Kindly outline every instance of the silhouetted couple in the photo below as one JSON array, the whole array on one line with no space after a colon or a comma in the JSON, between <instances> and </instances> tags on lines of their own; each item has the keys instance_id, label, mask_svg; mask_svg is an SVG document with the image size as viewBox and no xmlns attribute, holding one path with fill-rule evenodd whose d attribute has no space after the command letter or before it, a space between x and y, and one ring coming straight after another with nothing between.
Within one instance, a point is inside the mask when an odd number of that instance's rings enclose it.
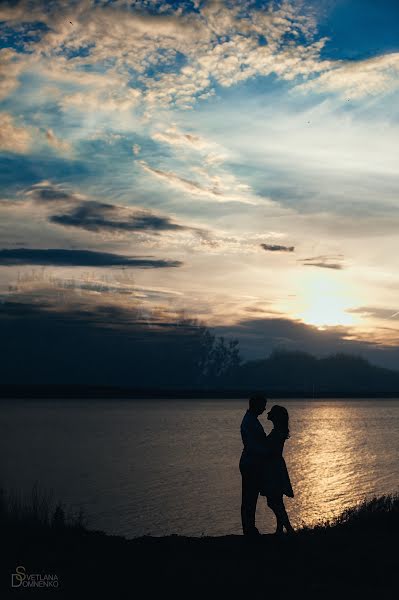
<instances>
[{"instance_id":1,"label":"silhouetted couple","mask_svg":"<svg viewBox=\"0 0 399 600\"><path fill-rule=\"evenodd\" d=\"M283 496L293 497L294 495L283 454L285 440L289 437L288 412L284 407L275 404L266 416L273 424L273 429L267 436L257 417L265 411L267 401L265 397L260 395L252 395L249 400L249 407L242 421L241 428L241 435L244 446L240 461L240 470L242 478L242 496L241 513L243 533L248 536L256 536L260 535L255 525L255 517L258 495L266 496L268 505L275 514L277 523L276 534L282 534L285 528L287 533L294 533L284 505Z\"/></svg>"}]
</instances>

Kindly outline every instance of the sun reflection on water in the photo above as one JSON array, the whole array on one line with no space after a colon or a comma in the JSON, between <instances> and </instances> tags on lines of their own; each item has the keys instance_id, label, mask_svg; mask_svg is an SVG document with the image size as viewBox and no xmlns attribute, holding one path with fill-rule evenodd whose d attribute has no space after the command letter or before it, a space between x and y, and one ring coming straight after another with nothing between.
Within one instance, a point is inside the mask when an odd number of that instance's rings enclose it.
<instances>
[{"instance_id":1,"label":"sun reflection on water","mask_svg":"<svg viewBox=\"0 0 399 600\"><path fill-rule=\"evenodd\" d=\"M294 481L297 520L311 524L334 517L372 491L375 481L375 456L368 448L365 430L368 426L366 422L359 423L359 415L352 405L312 403L308 402L306 408L306 414L298 413L296 426L297 438L294 445L287 453L287 458Z\"/></svg>"}]
</instances>

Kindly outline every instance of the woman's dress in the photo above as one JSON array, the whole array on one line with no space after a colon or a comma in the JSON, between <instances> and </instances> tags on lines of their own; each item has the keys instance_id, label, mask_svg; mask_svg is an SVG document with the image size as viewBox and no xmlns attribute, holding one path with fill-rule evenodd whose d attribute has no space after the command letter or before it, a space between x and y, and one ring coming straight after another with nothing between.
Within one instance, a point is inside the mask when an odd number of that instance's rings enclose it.
<instances>
[{"instance_id":1,"label":"woman's dress","mask_svg":"<svg viewBox=\"0 0 399 600\"><path fill-rule=\"evenodd\" d=\"M289 497L294 497L294 495L287 468L283 455L284 444L286 439L284 435L273 429L271 433L267 436L267 441L270 451L270 458L266 459L262 471L260 486L260 495L268 497L281 497L285 495Z\"/></svg>"}]
</instances>

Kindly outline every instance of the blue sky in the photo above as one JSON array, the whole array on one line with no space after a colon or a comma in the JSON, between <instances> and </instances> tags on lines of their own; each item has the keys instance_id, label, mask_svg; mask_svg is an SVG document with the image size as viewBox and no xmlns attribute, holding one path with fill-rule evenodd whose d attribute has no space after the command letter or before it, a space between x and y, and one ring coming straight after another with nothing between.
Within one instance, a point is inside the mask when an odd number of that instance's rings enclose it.
<instances>
[{"instance_id":1,"label":"blue sky","mask_svg":"<svg viewBox=\"0 0 399 600\"><path fill-rule=\"evenodd\" d=\"M326 2L324 6L322 1L320 5L325 10L321 12L319 26L320 35L330 37L321 55L329 58L361 60L373 56L397 51L399 47L399 4L394 0L387 0L381 3L370 0L353 0L349 1L340 1ZM318 1L314 4L317 8Z\"/></svg>"},{"instance_id":2,"label":"blue sky","mask_svg":"<svg viewBox=\"0 0 399 600\"><path fill-rule=\"evenodd\" d=\"M29 249L10 260L0 255L0 289L3 298L16 295L44 302L64 278L79 285L85 280L125 282L127 269L136 286L130 297L104 292L101 301L148 307L169 319L183 311L213 326L237 332L250 318L255 332L276 317L322 331L334 331L338 340L352 340L375 349L396 348L399 340L397 292L399 203L398 150L399 128L399 4L390 0L339 0L260 2L201 1L172 3L144 1L21 1L0 4L0 145L1 155L0 250ZM130 267L82 265L82 256L69 266L57 262L60 253L47 253L42 265L36 251L51 249L112 254L133 258ZM251 355L250 331L244 344ZM152 267L136 266L145 258Z\"/></svg>"}]
</instances>

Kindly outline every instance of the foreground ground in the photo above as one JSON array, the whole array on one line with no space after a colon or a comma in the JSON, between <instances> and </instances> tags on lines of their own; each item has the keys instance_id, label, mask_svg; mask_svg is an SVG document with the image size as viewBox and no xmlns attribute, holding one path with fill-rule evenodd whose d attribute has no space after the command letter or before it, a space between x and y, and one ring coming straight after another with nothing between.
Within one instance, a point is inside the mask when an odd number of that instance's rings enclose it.
<instances>
[{"instance_id":1,"label":"foreground ground","mask_svg":"<svg viewBox=\"0 0 399 600\"><path fill-rule=\"evenodd\" d=\"M190 538L171 536L162 538L144 537L131 540L87 530L80 526L37 526L4 520L2 533L1 598L33 595L42 597L52 595L68 598L132 598L260 598L352 598L395 599L399 597L399 567L397 538L399 529L399 499L390 497L376 500L346 514L335 523L309 530L302 530L292 537L277 538L269 534L251 542L241 536ZM23 566L27 574L57 574L59 588L28 589L22 585L11 587L11 574L16 572L16 566Z\"/></svg>"}]
</instances>

